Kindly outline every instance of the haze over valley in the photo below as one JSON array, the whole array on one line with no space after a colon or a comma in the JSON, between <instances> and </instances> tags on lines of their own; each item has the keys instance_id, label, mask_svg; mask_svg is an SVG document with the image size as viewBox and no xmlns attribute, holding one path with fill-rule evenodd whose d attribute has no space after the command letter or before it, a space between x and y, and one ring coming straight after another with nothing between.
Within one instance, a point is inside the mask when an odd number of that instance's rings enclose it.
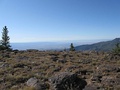
<instances>
[{"instance_id":1,"label":"haze over valley","mask_svg":"<svg viewBox=\"0 0 120 90\"><path fill-rule=\"evenodd\" d=\"M31 42L17 43L11 43L12 48L14 49L23 50L30 49L45 50L60 50L69 49L70 48L70 44L73 43L75 47L76 46L82 45L91 44L103 41L108 41L106 40L72 40L70 41L61 41L47 42Z\"/></svg>"}]
</instances>

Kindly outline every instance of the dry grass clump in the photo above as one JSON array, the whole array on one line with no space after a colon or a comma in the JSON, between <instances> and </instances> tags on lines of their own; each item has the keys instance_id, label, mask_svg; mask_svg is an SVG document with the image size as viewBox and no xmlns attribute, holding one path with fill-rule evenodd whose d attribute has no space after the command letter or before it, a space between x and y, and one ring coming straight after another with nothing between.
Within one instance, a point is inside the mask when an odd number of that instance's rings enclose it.
<instances>
[{"instance_id":1,"label":"dry grass clump","mask_svg":"<svg viewBox=\"0 0 120 90\"><path fill-rule=\"evenodd\" d=\"M22 90L37 90L33 87L24 87L24 89Z\"/></svg>"}]
</instances>

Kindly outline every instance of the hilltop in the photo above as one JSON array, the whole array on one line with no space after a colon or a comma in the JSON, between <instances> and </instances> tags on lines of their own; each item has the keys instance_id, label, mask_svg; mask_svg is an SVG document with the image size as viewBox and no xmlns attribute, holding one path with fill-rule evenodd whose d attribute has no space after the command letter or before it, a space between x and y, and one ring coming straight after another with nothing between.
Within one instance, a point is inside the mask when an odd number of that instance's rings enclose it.
<instances>
[{"instance_id":1,"label":"hilltop","mask_svg":"<svg viewBox=\"0 0 120 90\"><path fill-rule=\"evenodd\" d=\"M99 52L91 51L81 52L73 51L75 52L55 51L46 51L30 50L26 50L24 51L14 51L10 52L6 51L0 51L0 90L83 90L83 88L85 88L84 90L120 90L120 57L118 56L114 56L106 52ZM58 89L52 89L54 88L60 88ZM39 88L40 89L35 89L35 88ZM78 89L73 89L76 88Z\"/></svg>"}]
</instances>

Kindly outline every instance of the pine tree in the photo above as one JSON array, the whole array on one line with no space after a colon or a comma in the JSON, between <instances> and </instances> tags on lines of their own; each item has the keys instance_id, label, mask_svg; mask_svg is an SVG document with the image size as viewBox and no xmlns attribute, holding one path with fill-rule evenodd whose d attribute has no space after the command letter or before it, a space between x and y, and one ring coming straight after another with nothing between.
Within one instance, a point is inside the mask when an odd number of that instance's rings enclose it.
<instances>
[{"instance_id":1,"label":"pine tree","mask_svg":"<svg viewBox=\"0 0 120 90\"><path fill-rule=\"evenodd\" d=\"M70 51L75 51L75 49L73 43L71 43L70 47Z\"/></svg>"},{"instance_id":2,"label":"pine tree","mask_svg":"<svg viewBox=\"0 0 120 90\"><path fill-rule=\"evenodd\" d=\"M2 35L1 46L5 49L10 49L11 45L10 47L10 42L9 41L10 39L8 35L8 31L7 26L4 26L3 29Z\"/></svg>"}]
</instances>

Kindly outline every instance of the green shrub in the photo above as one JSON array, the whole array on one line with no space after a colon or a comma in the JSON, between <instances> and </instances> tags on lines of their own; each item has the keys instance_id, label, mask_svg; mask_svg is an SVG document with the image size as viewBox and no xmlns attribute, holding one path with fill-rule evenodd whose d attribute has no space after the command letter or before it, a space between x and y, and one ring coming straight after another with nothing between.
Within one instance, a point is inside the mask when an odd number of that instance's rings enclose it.
<instances>
[{"instance_id":1,"label":"green shrub","mask_svg":"<svg viewBox=\"0 0 120 90\"><path fill-rule=\"evenodd\" d=\"M120 55L120 44L118 43L117 43L115 48L113 49L112 53L115 55Z\"/></svg>"}]
</instances>

